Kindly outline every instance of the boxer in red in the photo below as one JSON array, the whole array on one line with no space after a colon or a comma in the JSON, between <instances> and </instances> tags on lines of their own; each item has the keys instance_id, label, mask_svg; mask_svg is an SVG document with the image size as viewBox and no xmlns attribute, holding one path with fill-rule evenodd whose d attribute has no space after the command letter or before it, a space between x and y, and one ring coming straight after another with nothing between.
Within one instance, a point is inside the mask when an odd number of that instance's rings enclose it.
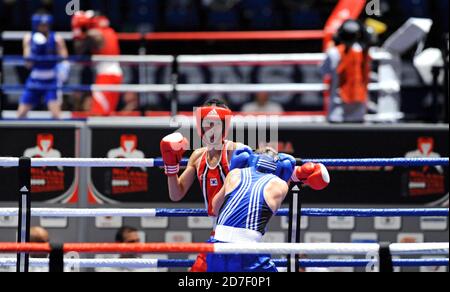
<instances>
[{"instance_id":1,"label":"boxer in red","mask_svg":"<svg viewBox=\"0 0 450 292\"><path fill-rule=\"evenodd\" d=\"M116 56L120 55L119 39L117 33L111 28L108 18L93 11L79 11L72 17L72 28L74 36L75 46L75 50L77 54ZM93 103L91 111L91 115L102 116L108 116L116 110L120 99L120 93L116 92L107 92L93 91ZM98 62L96 65L96 85L118 85L122 84L123 78L123 72L118 62Z\"/></svg>"},{"instance_id":2,"label":"boxer in red","mask_svg":"<svg viewBox=\"0 0 450 292\"><path fill-rule=\"evenodd\" d=\"M205 103L203 107L197 109L196 113L197 129L198 133L202 140L205 147L195 150L191 156L187 167L181 175L179 175L179 163L185 151L189 146L188 140L178 133L172 134L164 138L161 142L161 151L163 159L165 163L165 172L168 177L169 194L172 201L178 202L184 198L196 179L199 181L202 191L206 207L210 216L214 218L212 203L215 196L223 187L230 168L230 161L234 151L245 146L242 144L226 140L231 125L232 111L228 108L224 102L218 99L211 99ZM191 272L207 272L206 254L201 254L192 268Z\"/></svg>"}]
</instances>

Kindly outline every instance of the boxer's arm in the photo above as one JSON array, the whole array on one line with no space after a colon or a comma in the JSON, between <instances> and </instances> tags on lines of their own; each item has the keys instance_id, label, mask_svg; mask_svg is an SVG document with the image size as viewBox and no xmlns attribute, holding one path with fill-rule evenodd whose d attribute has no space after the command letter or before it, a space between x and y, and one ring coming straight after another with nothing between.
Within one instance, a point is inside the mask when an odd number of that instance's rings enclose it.
<instances>
[{"instance_id":1,"label":"boxer's arm","mask_svg":"<svg viewBox=\"0 0 450 292\"><path fill-rule=\"evenodd\" d=\"M289 189L288 184L284 181L280 179L274 179L269 183L264 191L264 196L267 204L270 208L274 214L278 211L286 197L289 191Z\"/></svg>"},{"instance_id":2,"label":"boxer's arm","mask_svg":"<svg viewBox=\"0 0 450 292\"><path fill-rule=\"evenodd\" d=\"M31 40L31 34L29 33L27 33L24 37L22 44L23 44L23 54L24 58L26 58L30 56L31 52L31 48L30 44Z\"/></svg>"},{"instance_id":3,"label":"boxer's arm","mask_svg":"<svg viewBox=\"0 0 450 292\"><path fill-rule=\"evenodd\" d=\"M30 57L31 53L31 48L30 44L31 40L31 35L32 34L28 33L24 36L23 43L23 57L26 59ZM28 61L25 61L25 66L27 69L31 69L32 67L32 62Z\"/></svg>"},{"instance_id":4,"label":"boxer's arm","mask_svg":"<svg viewBox=\"0 0 450 292\"><path fill-rule=\"evenodd\" d=\"M64 40L61 36L57 35L56 35L55 39L56 39L57 48L58 52L58 55L63 58L67 58L69 56L68 51L66 44Z\"/></svg>"},{"instance_id":5,"label":"boxer's arm","mask_svg":"<svg viewBox=\"0 0 450 292\"><path fill-rule=\"evenodd\" d=\"M105 42L104 38L102 34L99 30L95 29L92 29L87 32L88 42L91 50L98 50L102 48L104 46Z\"/></svg>"},{"instance_id":6,"label":"boxer's arm","mask_svg":"<svg viewBox=\"0 0 450 292\"><path fill-rule=\"evenodd\" d=\"M79 55L92 54L93 51L102 48L104 44L104 39L101 33L97 30L92 29L86 32L86 37L82 39L76 40L74 40L74 44L75 52Z\"/></svg>"},{"instance_id":7,"label":"boxer's arm","mask_svg":"<svg viewBox=\"0 0 450 292\"><path fill-rule=\"evenodd\" d=\"M215 196L212 203L213 213L216 218L219 214L219 212L224 202L225 198L225 185Z\"/></svg>"},{"instance_id":8,"label":"boxer's arm","mask_svg":"<svg viewBox=\"0 0 450 292\"><path fill-rule=\"evenodd\" d=\"M85 39L81 39L79 40L74 40L74 50L77 55L81 55L90 54L92 53L88 50L86 43L87 42Z\"/></svg>"},{"instance_id":9,"label":"boxer's arm","mask_svg":"<svg viewBox=\"0 0 450 292\"><path fill-rule=\"evenodd\" d=\"M224 203L226 194L228 194L234 191L239 184L240 183L241 175L241 170L239 169L233 169L228 175L222 188L214 197L212 204L213 208L213 212L215 216L218 216L223 204Z\"/></svg>"},{"instance_id":10,"label":"boxer's arm","mask_svg":"<svg viewBox=\"0 0 450 292\"><path fill-rule=\"evenodd\" d=\"M171 200L175 202L181 201L186 195L188 191L194 183L196 176L197 170L197 162L199 158L203 155L201 150L196 150L191 156L189 160L188 164L185 170L180 177L175 175L176 176L169 176L168 179L169 195Z\"/></svg>"}]
</instances>

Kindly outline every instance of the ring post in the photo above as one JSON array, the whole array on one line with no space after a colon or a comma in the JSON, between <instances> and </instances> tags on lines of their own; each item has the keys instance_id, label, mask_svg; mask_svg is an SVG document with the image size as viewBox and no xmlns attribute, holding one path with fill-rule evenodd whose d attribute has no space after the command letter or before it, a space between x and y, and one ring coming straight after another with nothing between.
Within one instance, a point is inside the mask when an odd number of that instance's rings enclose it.
<instances>
[{"instance_id":1,"label":"ring post","mask_svg":"<svg viewBox=\"0 0 450 292\"><path fill-rule=\"evenodd\" d=\"M299 194L300 190L299 186L295 185L292 189L292 193L289 210L289 230L288 241L291 243L300 243L301 239L300 240L300 235L301 227L300 229L301 219L301 203ZM299 263L300 255L296 254L289 254L288 257L288 272L299 272L300 267Z\"/></svg>"},{"instance_id":2,"label":"ring post","mask_svg":"<svg viewBox=\"0 0 450 292\"><path fill-rule=\"evenodd\" d=\"M63 273L64 271L64 245L62 244L51 244L51 250L49 258L49 272L52 273Z\"/></svg>"},{"instance_id":3,"label":"ring post","mask_svg":"<svg viewBox=\"0 0 450 292\"><path fill-rule=\"evenodd\" d=\"M140 63L138 68L139 74L138 73L139 84L147 84L147 79L148 81L147 74L147 68L144 64ZM147 55L147 42L145 34L145 32L142 32L141 39L140 38L139 56L143 56ZM147 105L149 99L149 95L148 93L142 94L143 93L140 94L139 103L140 107L142 108ZM145 102L142 101L145 100Z\"/></svg>"},{"instance_id":4,"label":"ring post","mask_svg":"<svg viewBox=\"0 0 450 292\"><path fill-rule=\"evenodd\" d=\"M4 118L3 117L2 113L4 108L5 100L5 96L3 90L4 81L3 62L3 33L1 29L0 30L0 119Z\"/></svg>"},{"instance_id":5,"label":"ring post","mask_svg":"<svg viewBox=\"0 0 450 292\"><path fill-rule=\"evenodd\" d=\"M444 37L444 39L442 47L444 63L444 111L443 116L444 114L444 119L443 119L445 123L449 123L449 59L448 61L449 55L449 34L447 33Z\"/></svg>"},{"instance_id":6,"label":"ring post","mask_svg":"<svg viewBox=\"0 0 450 292\"><path fill-rule=\"evenodd\" d=\"M31 209L30 203L31 203L30 195L31 193L31 159L29 158L23 157L19 159L18 175L19 177L19 208L18 221L18 243L26 243L30 241L30 231ZM25 253L17 253L17 272L28 272L29 268L29 254Z\"/></svg>"},{"instance_id":7,"label":"ring post","mask_svg":"<svg viewBox=\"0 0 450 292\"><path fill-rule=\"evenodd\" d=\"M379 257L379 272L382 273L392 273L394 272L392 255L390 249L390 243L382 243L380 244Z\"/></svg>"},{"instance_id":8,"label":"ring post","mask_svg":"<svg viewBox=\"0 0 450 292\"><path fill-rule=\"evenodd\" d=\"M178 86L179 72L179 65L178 58L176 55L172 64L172 70L171 81L173 88L170 99L171 105L171 116L175 118L178 113L178 111L179 93L177 87Z\"/></svg>"}]
</instances>

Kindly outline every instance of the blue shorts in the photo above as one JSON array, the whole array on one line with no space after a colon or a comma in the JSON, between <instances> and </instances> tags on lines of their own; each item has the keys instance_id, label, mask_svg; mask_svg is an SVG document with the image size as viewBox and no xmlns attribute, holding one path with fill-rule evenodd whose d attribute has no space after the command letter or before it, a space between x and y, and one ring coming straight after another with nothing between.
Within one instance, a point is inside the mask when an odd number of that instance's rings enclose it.
<instances>
[{"instance_id":1,"label":"blue shorts","mask_svg":"<svg viewBox=\"0 0 450 292\"><path fill-rule=\"evenodd\" d=\"M238 273L242 272L249 273L274 273L278 271L275 265L272 261L270 255L252 255L230 254L223 255L221 254L209 254L207 257L208 272L233 272ZM217 241L214 242L218 243Z\"/></svg>"},{"instance_id":2,"label":"blue shorts","mask_svg":"<svg viewBox=\"0 0 450 292\"><path fill-rule=\"evenodd\" d=\"M57 84L56 80L43 81L39 81L29 78L26 84L26 88L23 94L20 99L20 104L26 104L35 107L41 104L44 99L45 104L58 100L58 96L56 88ZM44 89L33 89L33 87L44 87L42 88L48 87L53 89Z\"/></svg>"}]
</instances>

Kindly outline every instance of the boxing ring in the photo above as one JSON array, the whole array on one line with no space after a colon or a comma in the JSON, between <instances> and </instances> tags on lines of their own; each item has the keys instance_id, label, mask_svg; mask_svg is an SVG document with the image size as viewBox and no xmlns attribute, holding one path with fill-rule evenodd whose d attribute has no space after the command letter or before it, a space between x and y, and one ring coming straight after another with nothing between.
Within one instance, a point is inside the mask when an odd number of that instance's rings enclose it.
<instances>
[{"instance_id":1,"label":"boxing ring","mask_svg":"<svg viewBox=\"0 0 450 292\"><path fill-rule=\"evenodd\" d=\"M312 256L335 255L353 255L366 256L366 259L340 260L300 259L294 264L298 267L365 267L378 264L380 271L393 271L393 267L448 266L449 243L351 243L263 243L253 244L165 243L127 244L93 243L78 243L46 244L26 243L29 236L29 223L31 216L60 217L74 217L79 218L105 216L136 217L207 217L206 211L201 209L99 209L31 208L28 173L32 167L53 166L102 168L109 167L163 167L163 159L95 159L73 158L50 159L36 158L0 158L0 167L19 167L20 191L21 198L19 208L0 208L0 216L19 216L18 243L0 243L0 253L18 253L18 259L0 259L0 266L7 267L16 266L19 271L26 272L29 267L41 267L50 266L50 271L61 271L67 266L82 268L112 267L133 269L144 268L162 268L189 267L193 262L189 260L101 259L63 259L65 253L88 254L150 254L155 253L178 254L192 253L245 254L300 255ZM413 209L334 209L302 208L298 210L281 209L276 216L287 216L294 211L298 211L301 216L319 217L338 216L369 217L414 216L426 217L430 216L449 217L449 208ZM385 158L381 159L304 159L299 161L321 162L327 166L398 166L402 167L435 166L448 167L449 158ZM29 253L50 253L50 259L29 259ZM437 258L423 259L414 258L406 259L392 258L400 256L435 256ZM292 259L275 261L278 267L290 266ZM180 165L186 166L188 160L184 159ZM447 256L447 258L440 258L436 256Z\"/></svg>"},{"instance_id":2,"label":"boxing ring","mask_svg":"<svg viewBox=\"0 0 450 292\"><path fill-rule=\"evenodd\" d=\"M171 106L170 114L175 117L179 112L180 95L187 94L252 94L262 92L284 94L321 94L329 89L329 85L322 83L280 83L248 84L235 83L223 84L206 83L192 84L180 84L180 67L201 66L259 66L294 65L302 66L309 65L319 66L325 59L325 53L306 53L304 54L254 54L232 55L209 55L205 56L187 55L174 56L166 55L144 55L140 56L132 55L110 56L74 56L64 59L58 57L30 58L25 60L22 56L12 55L6 55L2 57L2 64L9 66L24 66L26 61L68 61L74 64L89 64L94 65L101 62L115 62L129 66L136 65L143 67L151 65L156 67L165 66L170 66L170 84L147 84L141 80L139 84L81 85L65 85L52 87L35 85L29 88L34 90L53 89L66 94L77 92L113 92L122 93L131 92L143 94L162 94L169 97ZM395 81L383 80L379 82L373 82L368 85L369 92L385 95L398 94L400 90L400 84ZM368 116L368 120L383 121L394 121L403 117L400 113L381 113L377 116ZM25 86L4 84L0 87L4 94L20 94L25 90ZM382 62L391 61L392 57L388 52L374 50L371 54L374 61ZM326 101L322 110L315 112L297 112L298 115L326 116Z\"/></svg>"},{"instance_id":3,"label":"boxing ring","mask_svg":"<svg viewBox=\"0 0 450 292\"><path fill-rule=\"evenodd\" d=\"M160 217L164 218L207 217L206 209L83 209L57 208L31 208L30 167L73 167L80 168L138 167L163 168L163 159L105 159L83 158L48 159L0 158L0 167L19 167L20 185L18 189L20 200L19 208L0 208L0 216L13 216L19 218L18 231L18 243L0 243L0 253L18 253L17 259L0 259L0 267L16 267L18 271L26 272L31 267L50 267L50 271L62 271L65 266L83 268L184 268L192 266L193 260L170 259L101 259L63 258L65 254L141 254L164 253L170 254L206 252L211 253L270 253L274 255L289 255L288 259L274 260L278 267L291 267L291 271L298 271L298 267L365 267L378 264L380 271L392 271L394 267L448 266L449 243L394 244L332 243L326 244L318 243L310 244L298 242L300 226L291 226L289 231L290 243L232 244L180 243L116 244L89 243L37 244L27 243L31 217L49 217L94 218L104 216L131 217ZM137 65L171 66L170 84L146 84L142 81L137 84L111 85L67 85L53 88L65 93L94 91L152 93L163 94L169 97L171 102L171 117L179 114L178 107L181 94L256 93L260 92L277 93L322 93L328 89L328 85L321 83L240 84L180 84L180 66L219 66L318 65L326 59L324 53L286 54L205 55L201 56L185 55L173 56L145 55L145 48L142 55L68 57L68 61L75 64L95 64L101 62L116 62L127 65ZM324 40L324 31L306 32L292 32L202 33L120 34L120 39L127 41L184 41L277 40ZM331 217L363 217L367 218L396 216L405 217L449 217L449 209L349 209L303 208L297 204L297 208L281 209L276 216L283 217ZM397 167L448 166L449 158L420 158L414 159L398 158L368 159L298 159L298 164L306 162L322 163L327 166L342 167ZM399 94L400 85L397 81L384 81L369 83L369 91L389 95ZM300 259L299 255L315 256L336 255L365 255L366 259ZM19 66L32 59L25 60L22 56L6 55L0 59L0 64ZM371 54L372 59L381 63L391 61L392 57L388 52L374 50ZM23 85L1 85L0 93L17 94L25 90ZM401 119L397 112L385 117L377 117L376 121L389 121ZM50 259L29 258L30 253L49 253ZM22 39L22 34L4 34L5 40ZM313 118L312 121L325 121L326 107L316 113L323 119ZM399 256L431 256L436 258L395 258ZM46 61L64 61L59 58L47 58ZM65 39L71 39L71 35L65 35ZM180 164L186 167L186 159Z\"/></svg>"}]
</instances>

